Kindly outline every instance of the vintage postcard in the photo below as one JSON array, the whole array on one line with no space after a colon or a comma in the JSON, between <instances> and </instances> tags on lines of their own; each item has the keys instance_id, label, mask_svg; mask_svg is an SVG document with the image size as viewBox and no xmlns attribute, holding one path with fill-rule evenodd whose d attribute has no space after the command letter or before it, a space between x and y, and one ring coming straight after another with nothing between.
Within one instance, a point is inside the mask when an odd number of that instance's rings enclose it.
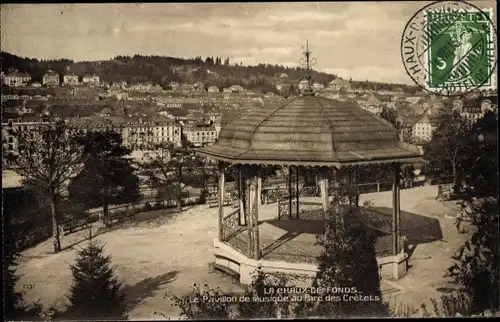
<instances>
[{"instance_id":1,"label":"vintage postcard","mask_svg":"<svg viewBox=\"0 0 500 322\"><path fill-rule=\"evenodd\" d=\"M2 205L4 257L4 303L6 320L205 320L391 317L500 316L498 176L498 93L497 2L473 1L389 1L202 3L1 4Z\"/></svg>"}]
</instances>

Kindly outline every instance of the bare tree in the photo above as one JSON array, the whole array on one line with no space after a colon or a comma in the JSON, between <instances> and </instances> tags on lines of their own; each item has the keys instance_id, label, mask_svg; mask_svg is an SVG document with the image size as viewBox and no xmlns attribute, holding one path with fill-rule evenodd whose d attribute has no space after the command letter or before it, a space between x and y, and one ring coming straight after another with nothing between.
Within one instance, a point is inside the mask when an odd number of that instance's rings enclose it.
<instances>
[{"instance_id":1,"label":"bare tree","mask_svg":"<svg viewBox=\"0 0 500 322\"><path fill-rule=\"evenodd\" d=\"M204 165L200 157L196 156L193 147L187 142L183 142L180 147L171 142L162 142L153 146L155 152L147 157L142 167L143 173L148 179L151 186L159 190L166 191L175 197L178 211L182 211L182 199L189 194L186 187L198 187L203 186L203 181L205 176Z\"/></svg>"},{"instance_id":2,"label":"bare tree","mask_svg":"<svg viewBox=\"0 0 500 322\"><path fill-rule=\"evenodd\" d=\"M23 183L27 185L37 187L50 199L53 230L53 236L54 252L59 252L61 249L59 233L59 225L58 221L59 217L58 207L60 202L61 191L70 178L71 178L79 172L83 164L83 149L81 145L77 143L76 136L63 122L43 124L38 129L21 131L20 129L10 129L15 139L17 146L17 152L7 154L5 160L7 166L11 166L22 178Z\"/></svg>"}]
</instances>

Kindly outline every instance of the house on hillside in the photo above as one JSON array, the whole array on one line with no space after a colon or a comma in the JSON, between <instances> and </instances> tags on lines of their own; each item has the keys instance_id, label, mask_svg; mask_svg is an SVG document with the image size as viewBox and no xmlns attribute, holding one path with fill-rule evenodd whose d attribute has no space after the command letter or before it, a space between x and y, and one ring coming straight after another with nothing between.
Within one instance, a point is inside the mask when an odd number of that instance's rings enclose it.
<instances>
[{"instance_id":1,"label":"house on hillside","mask_svg":"<svg viewBox=\"0 0 500 322\"><path fill-rule=\"evenodd\" d=\"M426 114L425 114L415 122L412 128L412 134L413 138L421 139L430 141L434 132L437 128L438 124L437 119Z\"/></svg>"},{"instance_id":2,"label":"house on hillside","mask_svg":"<svg viewBox=\"0 0 500 322\"><path fill-rule=\"evenodd\" d=\"M63 85L70 86L74 86L79 84L79 80L78 75L71 73L67 74L66 73L63 77Z\"/></svg>"},{"instance_id":3,"label":"house on hillside","mask_svg":"<svg viewBox=\"0 0 500 322\"><path fill-rule=\"evenodd\" d=\"M198 81L199 82L195 82L192 86L193 90L199 92L205 91L204 90L205 87L203 83Z\"/></svg>"},{"instance_id":4,"label":"house on hillside","mask_svg":"<svg viewBox=\"0 0 500 322\"><path fill-rule=\"evenodd\" d=\"M422 96L408 96L407 95L406 100L412 104L415 104L421 101L422 100Z\"/></svg>"},{"instance_id":5,"label":"house on hillside","mask_svg":"<svg viewBox=\"0 0 500 322\"><path fill-rule=\"evenodd\" d=\"M333 80L328 84L328 88L331 90L339 91L344 90L342 91L347 91L351 90L351 82L348 80L343 79L339 77L337 77L337 78Z\"/></svg>"},{"instance_id":6,"label":"house on hillside","mask_svg":"<svg viewBox=\"0 0 500 322\"><path fill-rule=\"evenodd\" d=\"M111 86L111 88L116 89L126 89L127 85L127 82L125 81L119 81L117 82L113 82Z\"/></svg>"},{"instance_id":7,"label":"house on hillside","mask_svg":"<svg viewBox=\"0 0 500 322\"><path fill-rule=\"evenodd\" d=\"M322 90L324 87L324 85L320 83L316 82L313 85L313 89L316 90Z\"/></svg>"},{"instance_id":8,"label":"house on hillside","mask_svg":"<svg viewBox=\"0 0 500 322\"><path fill-rule=\"evenodd\" d=\"M100 83L100 77L95 74L93 74L91 75L88 74L83 76L82 81L84 84L88 84L97 85Z\"/></svg>"},{"instance_id":9,"label":"house on hillside","mask_svg":"<svg viewBox=\"0 0 500 322\"><path fill-rule=\"evenodd\" d=\"M172 90L177 90L179 88L180 84L177 82L171 82L170 81L169 86Z\"/></svg>"},{"instance_id":10,"label":"house on hillside","mask_svg":"<svg viewBox=\"0 0 500 322\"><path fill-rule=\"evenodd\" d=\"M231 92L236 93L241 93L245 91L245 90L242 86L238 85L232 85L230 88Z\"/></svg>"},{"instance_id":11,"label":"house on hillside","mask_svg":"<svg viewBox=\"0 0 500 322\"><path fill-rule=\"evenodd\" d=\"M490 112L497 112L497 106L498 98L495 96L485 98L480 98L480 97L472 99L456 99L453 103L452 107L452 111L457 112L463 117L473 122L475 122L479 119L483 117L485 113Z\"/></svg>"},{"instance_id":12,"label":"house on hillside","mask_svg":"<svg viewBox=\"0 0 500 322\"><path fill-rule=\"evenodd\" d=\"M103 117L108 117L112 115L113 113L112 109L109 107L105 107L99 112L95 113L96 116Z\"/></svg>"},{"instance_id":13,"label":"house on hillside","mask_svg":"<svg viewBox=\"0 0 500 322\"><path fill-rule=\"evenodd\" d=\"M301 80L298 85L299 90L303 90L309 87L309 83L308 80Z\"/></svg>"},{"instance_id":14,"label":"house on hillside","mask_svg":"<svg viewBox=\"0 0 500 322\"><path fill-rule=\"evenodd\" d=\"M26 73L21 73L16 69L11 69L8 74L3 76L3 82L6 86L13 87L23 87L27 85L31 80L31 75L30 75Z\"/></svg>"},{"instance_id":15,"label":"house on hillside","mask_svg":"<svg viewBox=\"0 0 500 322\"><path fill-rule=\"evenodd\" d=\"M372 94L364 103L364 107L362 106L363 108L371 113L378 115L382 112L384 105L382 102L376 95Z\"/></svg>"},{"instance_id":16,"label":"house on hillside","mask_svg":"<svg viewBox=\"0 0 500 322\"><path fill-rule=\"evenodd\" d=\"M43 83L43 85L48 86L59 86L60 84L60 79L59 74L51 70L50 70L45 74L44 74L42 79Z\"/></svg>"},{"instance_id":17,"label":"house on hillside","mask_svg":"<svg viewBox=\"0 0 500 322\"><path fill-rule=\"evenodd\" d=\"M210 93L217 93L219 92L219 88L216 86L210 86L207 91Z\"/></svg>"}]
</instances>

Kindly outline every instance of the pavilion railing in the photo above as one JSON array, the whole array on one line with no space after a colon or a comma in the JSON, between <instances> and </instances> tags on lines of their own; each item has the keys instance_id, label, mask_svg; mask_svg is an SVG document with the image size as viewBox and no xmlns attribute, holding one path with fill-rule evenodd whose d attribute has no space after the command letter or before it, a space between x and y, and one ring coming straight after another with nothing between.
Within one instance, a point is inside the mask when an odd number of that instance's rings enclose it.
<instances>
[{"instance_id":1,"label":"pavilion railing","mask_svg":"<svg viewBox=\"0 0 500 322\"><path fill-rule=\"evenodd\" d=\"M228 240L232 237L239 231L245 228L239 225L239 209L236 209L223 217L222 223L223 241L227 241Z\"/></svg>"},{"instance_id":2,"label":"pavilion railing","mask_svg":"<svg viewBox=\"0 0 500 322\"><path fill-rule=\"evenodd\" d=\"M373 209L362 207L359 214L360 218L364 225L372 229L382 232L386 234L390 234L392 226L392 216L380 212Z\"/></svg>"}]
</instances>

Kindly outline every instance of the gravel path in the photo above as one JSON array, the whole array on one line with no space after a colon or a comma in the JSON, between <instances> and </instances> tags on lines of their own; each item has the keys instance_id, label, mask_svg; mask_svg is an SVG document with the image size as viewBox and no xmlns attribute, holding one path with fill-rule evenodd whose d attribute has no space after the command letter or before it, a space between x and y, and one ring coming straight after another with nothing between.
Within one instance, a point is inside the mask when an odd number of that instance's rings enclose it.
<instances>
[{"instance_id":1,"label":"gravel path","mask_svg":"<svg viewBox=\"0 0 500 322\"><path fill-rule=\"evenodd\" d=\"M170 214L166 211L160 210L141 215L138 221L98 234L96 238L106 244L105 251L111 255L118 275L127 287L130 314L131 318L163 318L159 316L154 316L153 312L161 312L174 319L178 314L178 309L171 305L170 294L183 295L190 291L193 283L218 286L227 291L241 290L226 277L217 273L209 274L207 264L212 260L213 252L212 248L213 240L217 235L217 208L209 208L205 206L197 206L186 210L179 214ZM453 226L453 221L444 217L444 213L451 212L448 208L434 200L437 192L436 187L423 187L401 191L401 206L403 210L439 219L443 231L444 241L417 245L410 259L411 268L407 276L395 282L400 291L397 300L416 304L432 295L440 295L436 290L446 284L443 274L451 262L450 256L463 242L463 236L459 236ZM75 250L85 245L84 231L62 237L62 246L67 248L59 254L53 254L50 240L24 251L18 270L21 277L17 287L25 292L27 301L39 300L46 306L55 305L62 309L66 300L65 296L71 283L71 274L69 266L74 260ZM362 195L361 201L371 199L375 206L391 207L391 192Z\"/></svg>"}]
</instances>

